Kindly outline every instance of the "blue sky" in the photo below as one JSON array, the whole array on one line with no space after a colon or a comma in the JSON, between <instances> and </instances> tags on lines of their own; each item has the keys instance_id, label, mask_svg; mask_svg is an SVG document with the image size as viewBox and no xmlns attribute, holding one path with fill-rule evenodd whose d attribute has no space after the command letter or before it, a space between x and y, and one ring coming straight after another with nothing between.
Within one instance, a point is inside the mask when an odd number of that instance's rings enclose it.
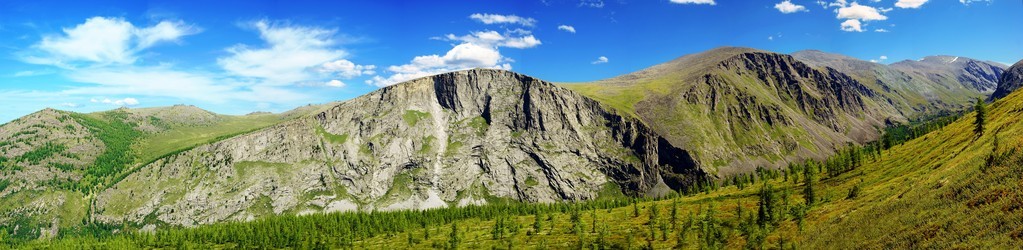
<instances>
[{"instance_id":1,"label":"blue sky","mask_svg":"<svg viewBox=\"0 0 1023 250\"><path fill-rule=\"evenodd\" d=\"M421 76L473 67L504 68L556 82L592 81L635 71L682 56L721 46L744 46L785 53L812 48L885 63L934 55L956 55L1011 64L1023 58L1023 3L1013 0L866 0L862 1L758 0L655 0L643 1L587 0L537 1L200 1L6 1L0 2L0 123L49 107L80 112L107 110L123 106L144 107L191 104L219 113L240 114L256 111L282 112L301 105L349 99L391 84Z\"/></svg>"}]
</instances>

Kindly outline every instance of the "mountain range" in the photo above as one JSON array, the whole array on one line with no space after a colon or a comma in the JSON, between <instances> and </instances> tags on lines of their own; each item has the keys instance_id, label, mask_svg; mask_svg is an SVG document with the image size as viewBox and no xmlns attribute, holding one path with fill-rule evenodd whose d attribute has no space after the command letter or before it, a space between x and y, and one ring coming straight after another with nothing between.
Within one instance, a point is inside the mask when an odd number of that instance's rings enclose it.
<instances>
[{"instance_id":1,"label":"mountain range","mask_svg":"<svg viewBox=\"0 0 1023 250\"><path fill-rule=\"evenodd\" d=\"M793 162L826 158L847 145L860 145L879 139L886 127L969 109L976 98L1000 98L1023 84L1023 62L1010 66L962 57L937 56L885 65L819 51L800 51L789 55L747 48L725 47L683 57L633 73L589 83L553 83L505 70L471 69L426 77L387 87L351 100L303 107L281 114L219 115L191 106L115 110L84 114L47 108L0 126L0 220L13 235L28 238L52 235L93 221L105 224L129 223L150 229L165 226L191 226L226 221L251 220L275 214L302 214L327 212L420 209L515 201L544 203L626 196L660 196L759 168L776 169Z\"/></svg>"}]
</instances>

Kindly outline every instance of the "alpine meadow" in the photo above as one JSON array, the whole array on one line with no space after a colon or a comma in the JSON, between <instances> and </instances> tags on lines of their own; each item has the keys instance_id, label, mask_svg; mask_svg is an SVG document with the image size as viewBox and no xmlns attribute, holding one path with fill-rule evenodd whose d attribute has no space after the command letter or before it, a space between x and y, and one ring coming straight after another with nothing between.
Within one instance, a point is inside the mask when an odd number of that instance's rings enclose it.
<instances>
[{"instance_id":1,"label":"alpine meadow","mask_svg":"<svg viewBox=\"0 0 1023 250\"><path fill-rule=\"evenodd\" d=\"M1016 1L843 0L829 1L791 0L754 1L702 0L613 1L609 0L463 1L109 1L96 2L0 1L0 149L0 249L1023 249L1023 90L1023 34L1011 28L1023 23L1023 3Z\"/></svg>"}]
</instances>

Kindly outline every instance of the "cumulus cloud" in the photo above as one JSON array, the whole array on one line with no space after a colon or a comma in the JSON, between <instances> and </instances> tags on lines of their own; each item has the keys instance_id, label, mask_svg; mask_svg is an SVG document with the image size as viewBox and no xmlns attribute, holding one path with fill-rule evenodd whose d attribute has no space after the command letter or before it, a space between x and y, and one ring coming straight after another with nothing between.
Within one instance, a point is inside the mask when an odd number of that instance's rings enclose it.
<instances>
[{"instance_id":1,"label":"cumulus cloud","mask_svg":"<svg viewBox=\"0 0 1023 250\"><path fill-rule=\"evenodd\" d=\"M714 5L716 4L714 0L670 0L670 2L678 4L703 4Z\"/></svg>"},{"instance_id":2,"label":"cumulus cloud","mask_svg":"<svg viewBox=\"0 0 1023 250\"><path fill-rule=\"evenodd\" d=\"M927 2L929 1L927 0L898 0L895 4L896 7L903 8L918 8Z\"/></svg>"},{"instance_id":3,"label":"cumulus cloud","mask_svg":"<svg viewBox=\"0 0 1023 250\"><path fill-rule=\"evenodd\" d=\"M805 6L794 4L789 0L785 0L785 1L779 3L774 6L774 7L782 13L788 14L793 13L800 12L804 12L808 11L805 7Z\"/></svg>"},{"instance_id":4,"label":"cumulus cloud","mask_svg":"<svg viewBox=\"0 0 1023 250\"><path fill-rule=\"evenodd\" d=\"M346 79L350 79L356 77L364 75L374 75L376 67L375 65L358 65L348 60L342 59L324 63L317 69L320 73L335 74Z\"/></svg>"},{"instance_id":5,"label":"cumulus cloud","mask_svg":"<svg viewBox=\"0 0 1023 250\"><path fill-rule=\"evenodd\" d=\"M534 26L537 21L532 18L527 18L514 15L487 14L476 13L469 16L472 19L476 20L485 24L516 24L524 26L530 27Z\"/></svg>"},{"instance_id":6,"label":"cumulus cloud","mask_svg":"<svg viewBox=\"0 0 1023 250\"><path fill-rule=\"evenodd\" d=\"M860 21L855 19L850 19L841 23L841 30L849 32L863 32Z\"/></svg>"},{"instance_id":7,"label":"cumulus cloud","mask_svg":"<svg viewBox=\"0 0 1023 250\"><path fill-rule=\"evenodd\" d=\"M511 66L507 63L509 60L503 57L495 47L485 46L469 42L457 45L443 55L432 55L418 56L411 60L408 64L392 66L388 67L388 71L394 73L388 77L376 76L366 82L379 87L383 87L410 80L421 77L453 71L476 68L490 68L510 70Z\"/></svg>"},{"instance_id":8,"label":"cumulus cloud","mask_svg":"<svg viewBox=\"0 0 1023 250\"><path fill-rule=\"evenodd\" d=\"M518 36L517 38L514 34L508 33L502 34L495 31L491 31L478 31L462 36L457 36L453 34L449 34L445 36L445 40L458 41L477 44L492 47L505 47L518 48L522 49L535 47L541 44L541 41L536 38L532 35Z\"/></svg>"},{"instance_id":9,"label":"cumulus cloud","mask_svg":"<svg viewBox=\"0 0 1023 250\"><path fill-rule=\"evenodd\" d=\"M870 6L862 5L854 2L848 6L842 7L837 10L837 18L842 19L857 19L863 21L886 20L887 16L882 15L878 10L878 9Z\"/></svg>"},{"instance_id":10,"label":"cumulus cloud","mask_svg":"<svg viewBox=\"0 0 1023 250\"><path fill-rule=\"evenodd\" d=\"M558 30L562 30L571 33L576 33L576 31L574 27L573 26L565 25L560 25L559 27L558 25Z\"/></svg>"},{"instance_id":11,"label":"cumulus cloud","mask_svg":"<svg viewBox=\"0 0 1023 250\"><path fill-rule=\"evenodd\" d=\"M887 57L888 56L882 55L877 58L878 59L872 59L868 61L875 63L879 63L887 60L889 58Z\"/></svg>"},{"instance_id":12,"label":"cumulus cloud","mask_svg":"<svg viewBox=\"0 0 1023 250\"><path fill-rule=\"evenodd\" d=\"M347 85L339 80L335 79L327 82L325 85L331 87L338 87L338 88L346 86Z\"/></svg>"},{"instance_id":13,"label":"cumulus cloud","mask_svg":"<svg viewBox=\"0 0 1023 250\"><path fill-rule=\"evenodd\" d=\"M609 61L609 59L605 56L599 56L597 60L590 63L593 64L599 64L608 63Z\"/></svg>"},{"instance_id":14,"label":"cumulus cloud","mask_svg":"<svg viewBox=\"0 0 1023 250\"><path fill-rule=\"evenodd\" d=\"M198 33L200 29L180 21L162 21L151 27L137 27L131 23L121 18L93 17L76 26L63 29L63 34L44 36L41 41L32 46L33 50L23 57L24 61L35 64L46 64L69 68L76 66L80 63L99 64L131 64L137 60L137 54L141 51L163 42L176 42L182 37Z\"/></svg>"}]
</instances>

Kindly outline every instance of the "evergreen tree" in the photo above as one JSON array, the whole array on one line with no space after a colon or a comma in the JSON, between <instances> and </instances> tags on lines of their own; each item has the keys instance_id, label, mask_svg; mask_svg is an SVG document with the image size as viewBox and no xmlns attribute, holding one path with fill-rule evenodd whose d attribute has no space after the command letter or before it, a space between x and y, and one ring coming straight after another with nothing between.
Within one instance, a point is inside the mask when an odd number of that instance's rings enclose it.
<instances>
[{"instance_id":1,"label":"evergreen tree","mask_svg":"<svg viewBox=\"0 0 1023 250\"><path fill-rule=\"evenodd\" d=\"M760 195L758 205L759 206L758 213L757 224L762 227L763 227L769 223L774 223L775 205L776 201L775 200L773 189L770 184L766 184L761 188Z\"/></svg>"},{"instance_id":2,"label":"evergreen tree","mask_svg":"<svg viewBox=\"0 0 1023 250\"><path fill-rule=\"evenodd\" d=\"M808 206L814 203L816 198L813 185L814 173L814 168L811 160L804 168L804 197Z\"/></svg>"},{"instance_id":3,"label":"evergreen tree","mask_svg":"<svg viewBox=\"0 0 1023 250\"><path fill-rule=\"evenodd\" d=\"M449 248L452 249L457 249L459 244L461 240L458 230L457 223L452 223L451 233L449 237Z\"/></svg>"},{"instance_id":4,"label":"evergreen tree","mask_svg":"<svg viewBox=\"0 0 1023 250\"><path fill-rule=\"evenodd\" d=\"M981 98L977 98L975 106L974 106L976 114L975 124L975 130L974 130L977 135L982 135L984 131L985 120L986 116L986 104Z\"/></svg>"}]
</instances>

